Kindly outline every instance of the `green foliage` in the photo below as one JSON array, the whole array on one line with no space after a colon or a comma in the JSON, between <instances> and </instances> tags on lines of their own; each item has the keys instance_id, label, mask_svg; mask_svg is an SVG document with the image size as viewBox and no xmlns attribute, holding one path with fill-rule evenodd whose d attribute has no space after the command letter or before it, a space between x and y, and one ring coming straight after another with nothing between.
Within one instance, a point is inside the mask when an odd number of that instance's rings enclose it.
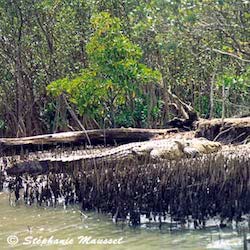
<instances>
[{"instance_id":1,"label":"green foliage","mask_svg":"<svg viewBox=\"0 0 250 250\"><path fill-rule=\"evenodd\" d=\"M245 96L246 98L249 94L250 88L250 67L248 67L246 71L242 74L240 75L236 75L231 69L230 71L225 73L218 78L217 85L220 87L224 86L227 89L232 89L230 90L234 92L232 93L236 93L235 91L243 97Z\"/></svg>"},{"instance_id":2,"label":"green foliage","mask_svg":"<svg viewBox=\"0 0 250 250\"><path fill-rule=\"evenodd\" d=\"M67 0L12 1L0 0L0 113L5 125L4 132L6 136L17 136L51 132L55 131L53 124L59 124L60 118L65 119L62 123L72 125L68 116L56 113L66 112L57 96L64 92L73 104L72 108L76 107L80 120L83 113L86 128L92 128L93 117L101 127L104 120L112 126L146 126L153 127L166 122L167 117L172 118L176 113L167 114L166 105L160 105L163 98L163 92L169 89L184 101L193 105L202 117L207 117L212 103L210 93L212 85L214 103L212 116L221 116L222 83L226 88L226 115L237 115L243 109L249 112L250 101L249 92L250 71L249 67L250 55L249 39L250 33L249 1L221 0L214 1L210 0L153 0L149 1L139 0L111 0ZM46 86L48 91L54 95L47 95ZM59 126L58 131L66 128ZM161 86L157 85L161 81Z\"/></svg>"},{"instance_id":3,"label":"green foliage","mask_svg":"<svg viewBox=\"0 0 250 250\"><path fill-rule=\"evenodd\" d=\"M141 96L141 89L144 84L152 84L160 81L161 76L159 72L151 69L139 62L142 57L142 49L137 45L132 43L123 33L121 29L121 21L117 18L112 18L106 11L92 17L91 22L94 32L89 41L86 47L89 63L89 67L83 70L80 75L73 77L68 77L52 82L46 89L56 96L64 92L69 94L72 102L75 103L81 113L90 115L97 119L101 117L105 117L110 119L113 125L116 123L115 117L117 116L117 122L121 125L131 124L135 117L129 117L123 112L129 104L136 104L136 97Z\"/></svg>"},{"instance_id":4,"label":"green foliage","mask_svg":"<svg viewBox=\"0 0 250 250\"><path fill-rule=\"evenodd\" d=\"M1 118L0 121L0 130L1 130L5 128L5 124L3 120Z\"/></svg>"}]
</instances>

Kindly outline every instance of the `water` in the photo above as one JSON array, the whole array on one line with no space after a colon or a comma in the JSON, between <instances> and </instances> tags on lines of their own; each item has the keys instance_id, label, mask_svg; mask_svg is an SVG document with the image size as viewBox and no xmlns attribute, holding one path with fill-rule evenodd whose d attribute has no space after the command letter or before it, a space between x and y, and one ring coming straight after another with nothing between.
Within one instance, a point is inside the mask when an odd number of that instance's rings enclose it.
<instances>
[{"instance_id":1,"label":"water","mask_svg":"<svg viewBox=\"0 0 250 250\"><path fill-rule=\"evenodd\" d=\"M115 225L108 216L92 213L85 213L82 216L77 206L68 208L65 211L62 207L54 208L37 207L36 205L30 206L21 205L13 206L9 205L8 194L4 193L0 193L0 243L1 249L49 249L58 249L62 250L67 249L74 249L97 250L101 249L122 250L128 249L133 250L158 250L162 249L167 250L192 250L219 249L234 250L243 249L242 236L239 236L236 231L227 229L222 231L218 229L204 230L190 230L174 231L170 232L167 228L160 230L155 226L148 226L144 225L139 228L134 229L126 225ZM85 244L91 240L102 239L112 240L113 243L122 243L109 245L97 244ZM64 240L64 242L59 242L59 240Z\"/></svg>"}]
</instances>

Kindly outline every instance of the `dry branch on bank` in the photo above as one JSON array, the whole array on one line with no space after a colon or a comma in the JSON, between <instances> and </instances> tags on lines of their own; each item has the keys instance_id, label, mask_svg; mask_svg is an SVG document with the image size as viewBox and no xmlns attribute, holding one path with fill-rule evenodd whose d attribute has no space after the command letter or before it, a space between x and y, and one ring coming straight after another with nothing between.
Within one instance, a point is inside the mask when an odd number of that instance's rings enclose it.
<instances>
[{"instance_id":1,"label":"dry branch on bank","mask_svg":"<svg viewBox=\"0 0 250 250\"><path fill-rule=\"evenodd\" d=\"M157 136L163 136L169 133L179 131L175 128L171 129L152 129L130 128L117 128L115 129L111 129L91 130L59 133L51 134L40 135L36 136L19 138L4 138L0 139L0 156L10 153L19 153L23 150L33 151L41 149L40 150L53 147L57 145L72 145L88 145L88 137L90 140L92 145L109 143L110 144L123 143L135 141L145 141Z\"/></svg>"},{"instance_id":2,"label":"dry branch on bank","mask_svg":"<svg viewBox=\"0 0 250 250\"><path fill-rule=\"evenodd\" d=\"M71 146L77 146L81 145L84 146L89 145L88 138L90 139L92 145L107 145L105 144L115 145L118 143L125 143L137 141L146 141L156 137L168 137L178 132L178 128L162 129L152 129L130 128L118 128L114 129L107 129L79 131L40 135L36 136L19 138L0 138L0 156L9 155L28 153L32 151L44 150L60 146L64 147ZM227 143L234 143L243 142L250 137L250 117L245 118L229 118L222 121L221 119L205 120L200 120L196 123L197 129L195 133L195 137L204 137L210 140L221 141ZM173 120L179 124L177 119ZM178 137L179 132L176 136Z\"/></svg>"},{"instance_id":3,"label":"dry branch on bank","mask_svg":"<svg viewBox=\"0 0 250 250\"><path fill-rule=\"evenodd\" d=\"M244 118L228 118L223 120L221 119L203 120L199 120L196 125L197 125L197 128L195 136L198 137L204 137L210 140L219 141L226 143L234 143L247 142L250 138L250 117L246 117Z\"/></svg>"}]
</instances>

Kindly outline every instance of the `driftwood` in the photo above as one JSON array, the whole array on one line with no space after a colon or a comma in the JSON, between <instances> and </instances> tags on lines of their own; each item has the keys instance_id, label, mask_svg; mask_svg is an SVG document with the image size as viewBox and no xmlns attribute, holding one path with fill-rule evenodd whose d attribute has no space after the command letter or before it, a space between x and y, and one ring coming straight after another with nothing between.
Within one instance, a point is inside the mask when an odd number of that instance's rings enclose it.
<instances>
[{"instance_id":1,"label":"driftwood","mask_svg":"<svg viewBox=\"0 0 250 250\"><path fill-rule=\"evenodd\" d=\"M198 137L204 137L210 140L219 141L226 143L247 143L250 138L250 117L245 117L243 118L229 118L222 120L223 119L202 120L198 121L197 124L197 128L195 136Z\"/></svg>"},{"instance_id":2,"label":"driftwood","mask_svg":"<svg viewBox=\"0 0 250 250\"><path fill-rule=\"evenodd\" d=\"M172 103L165 104L171 106L175 109L176 113L178 113L180 114L182 118L180 118L176 117L166 123L167 126L179 128L183 130L191 130L195 127L193 127L194 122L198 120L198 115L191 105L189 105L187 104L174 94L172 92L168 91L168 94L170 98L171 102Z\"/></svg>"},{"instance_id":3,"label":"driftwood","mask_svg":"<svg viewBox=\"0 0 250 250\"><path fill-rule=\"evenodd\" d=\"M28 137L18 138L0 138L0 156L18 153L22 152L24 150L32 151L51 148L57 145L71 145L69 146L78 145L89 145L88 140L91 140L91 145L104 144L108 143L109 144L124 143L136 141L145 141L157 136L164 136L165 134L179 131L175 128L171 129L152 129L130 128L117 128L115 129L78 131L49 134Z\"/></svg>"}]
</instances>

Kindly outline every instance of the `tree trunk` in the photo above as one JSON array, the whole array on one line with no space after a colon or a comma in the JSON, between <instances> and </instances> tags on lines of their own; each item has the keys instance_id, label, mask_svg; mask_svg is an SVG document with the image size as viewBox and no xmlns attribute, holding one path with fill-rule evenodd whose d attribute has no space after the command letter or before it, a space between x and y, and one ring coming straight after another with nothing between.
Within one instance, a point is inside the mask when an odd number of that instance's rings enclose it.
<instances>
[{"instance_id":1,"label":"tree trunk","mask_svg":"<svg viewBox=\"0 0 250 250\"><path fill-rule=\"evenodd\" d=\"M209 116L211 120L213 118L214 102L214 86L215 74L213 74L212 77L210 87L210 112Z\"/></svg>"},{"instance_id":2,"label":"tree trunk","mask_svg":"<svg viewBox=\"0 0 250 250\"><path fill-rule=\"evenodd\" d=\"M221 113L222 123L224 121L225 117L225 86L223 82L222 91L222 115Z\"/></svg>"}]
</instances>

